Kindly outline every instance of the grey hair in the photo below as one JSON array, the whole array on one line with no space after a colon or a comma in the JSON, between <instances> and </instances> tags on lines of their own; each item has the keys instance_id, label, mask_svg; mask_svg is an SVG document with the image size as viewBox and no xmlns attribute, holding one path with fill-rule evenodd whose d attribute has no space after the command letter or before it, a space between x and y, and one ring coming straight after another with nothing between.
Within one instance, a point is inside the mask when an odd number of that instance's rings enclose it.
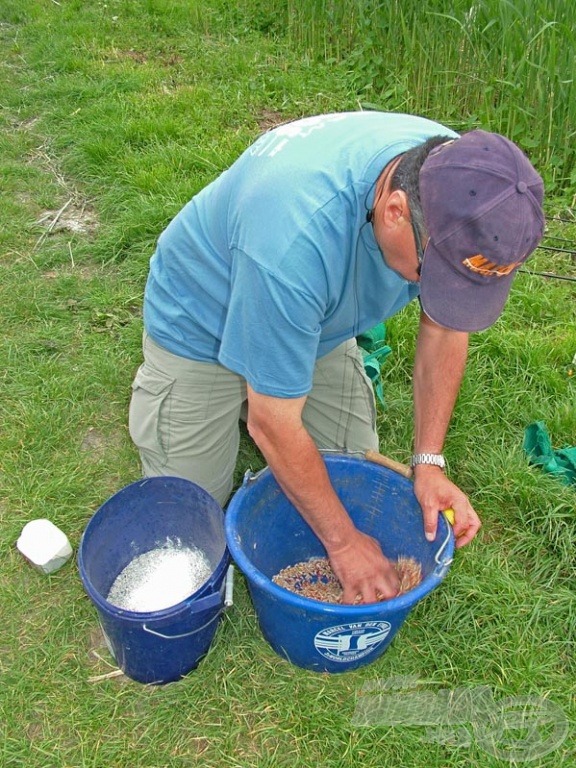
<instances>
[{"instance_id":1,"label":"grey hair","mask_svg":"<svg viewBox=\"0 0 576 768\"><path fill-rule=\"evenodd\" d=\"M404 191L407 196L413 224L421 234L427 231L421 204L419 186L419 176L420 170L425 160L432 149L450 140L448 136L437 135L428 139L423 143L409 150L403 154L391 178L390 185L391 191L398 190Z\"/></svg>"}]
</instances>

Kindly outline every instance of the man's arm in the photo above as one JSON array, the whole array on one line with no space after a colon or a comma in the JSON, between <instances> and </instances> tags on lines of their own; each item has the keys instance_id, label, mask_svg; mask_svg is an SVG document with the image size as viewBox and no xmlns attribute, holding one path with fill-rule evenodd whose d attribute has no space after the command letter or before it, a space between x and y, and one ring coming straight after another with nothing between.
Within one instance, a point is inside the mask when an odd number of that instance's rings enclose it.
<instances>
[{"instance_id":1,"label":"man's arm","mask_svg":"<svg viewBox=\"0 0 576 768\"><path fill-rule=\"evenodd\" d=\"M421 315L414 370L414 420L415 424L414 451L418 453L442 453L445 438L466 365L468 346L468 334L447 329L436 324L423 313ZM480 520L465 494L447 478L440 468L427 465L419 465L414 468L415 493L423 510L426 536L433 540L436 533L438 511L452 507L455 513L454 532L457 538L457 546L463 546L472 540L480 528Z\"/></svg>"},{"instance_id":2,"label":"man's arm","mask_svg":"<svg viewBox=\"0 0 576 768\"><path fill-rule=\"evenodd\" d=\"M284 399L258 394L248 386L248 430L261 451L280 486L325 547L333 569L343 587L343 602L352 604L359 594L365 602L375 602L378 592L386 598L397 595L399 585L394 566L383 556L379 543L356 528L332 487L325 465L311 437L303 425L301 417L306 398Z\"/></svg>"}]
</instances>

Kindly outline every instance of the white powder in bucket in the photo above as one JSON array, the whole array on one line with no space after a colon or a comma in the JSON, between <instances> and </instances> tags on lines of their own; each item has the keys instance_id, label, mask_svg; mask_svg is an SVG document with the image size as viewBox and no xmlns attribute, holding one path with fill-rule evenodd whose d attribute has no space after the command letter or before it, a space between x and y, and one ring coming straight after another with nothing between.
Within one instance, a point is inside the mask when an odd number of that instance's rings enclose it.
<instances>
[{"instance_id":1,"label":"white powder in bucket","mask_svg":"<svg viewBox=\"0 0 576 768\"><path fill-rule=\"evenodd\" d=\"M119 608L135 612L151 612L168 608L181 602L198 590L211 574L212 569L205 553L197 548L175 545L169 541L167 545L153 549L134 558L118 575L112 585L107 596L109 602Z\"/></svg>"}]
</instances>

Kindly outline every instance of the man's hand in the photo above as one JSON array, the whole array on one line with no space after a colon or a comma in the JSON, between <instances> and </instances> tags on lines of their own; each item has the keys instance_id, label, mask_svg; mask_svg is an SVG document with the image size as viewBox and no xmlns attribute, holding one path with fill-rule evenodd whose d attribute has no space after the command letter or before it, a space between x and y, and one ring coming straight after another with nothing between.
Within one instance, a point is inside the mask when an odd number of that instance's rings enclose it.
<instances>
[{"instance_id":1,"label":"man's hand","mask_svg":"<svg viewBox=\"0 0 576 768\"><path fill-rule=\"evenodd\" d=\"M362 603L371 603L383 598L388 599L394 597L398 594L400 583L395 567L382 553L379 543L373 538L355 529L345 545L338 547L331 547L328 551L329 560L333 570L343 588L342 602L346 604L355 604L360 596Z\"/></svg>"},{"instance_id":2,"label":"man's hand","mask_svg":"<svg viewBox=\"0 0 576 768\"><path fill-rule=\"evenodd\" d=\"M306 398L283 399L257 394L248 386L249 408L248 429L264 455L275 477L287 496L318 537L326 549L332 567L343 588L343 603L354 603L359 595L364 602L375 602L380 594L384 599L397 596L399 581L394 567L384 556L377 541L356 528L331 484L325 464L312 439L302 424L301 413Z\"/></svg>"},{"instance_id":3,"label":"man's hand","mask_svg":"<svg viewBox=\"0 0 576 768\"><path fill-rule=\"evenodd\" d=\"M416 496L422 508L424 517L424 528L427 539L434 540L437 528L438 515L441 510L452 508L455 514L453 529L456 539L456 547L461 547L469 543L477 534L481 526L481 521L465 494L453 483L448 479L440 468L427 465L418 465L414 470L414 488Z\"/></svg>"}]
</instances>

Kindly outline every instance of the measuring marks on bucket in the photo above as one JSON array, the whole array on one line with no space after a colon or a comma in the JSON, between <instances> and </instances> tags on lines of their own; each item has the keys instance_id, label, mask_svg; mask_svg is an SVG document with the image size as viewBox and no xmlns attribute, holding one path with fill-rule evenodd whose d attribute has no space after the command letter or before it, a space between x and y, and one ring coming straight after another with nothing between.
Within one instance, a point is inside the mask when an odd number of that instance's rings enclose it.
<instances>
[{"instance_id":1,"label":"measuring marks on bucket","mask_svg":"<svg viewBox=\"0 0 576 768\"><path fill-rule=\"evenodd\" d=\"M370 495L369 502L366 506L366 510L369 512L371 517L380 515L382 512L385 496L390 495L390 489L387 483L382 478L376 478L373 482Z\"/></svg>"}]
</instances>

